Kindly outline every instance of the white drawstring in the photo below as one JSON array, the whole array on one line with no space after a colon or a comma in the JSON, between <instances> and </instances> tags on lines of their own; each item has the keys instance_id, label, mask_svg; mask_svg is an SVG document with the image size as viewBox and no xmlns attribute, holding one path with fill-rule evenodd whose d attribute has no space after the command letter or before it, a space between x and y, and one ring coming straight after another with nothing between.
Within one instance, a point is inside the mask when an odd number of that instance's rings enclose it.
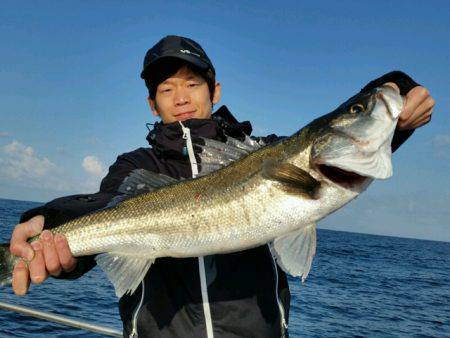
<instances>
[{"instance_id":1,"label":"white drawstring","mask_svg":"<svg viewBox=\"0 0 450 338\"><path fill-rule=\"evenodd\" d=\"M206 273L204 261L204 256L198 257L199 270L203 308L204 312L206 328L206 338L214 338L210 306L209 301L206 278ZM181 126L183 133L183 137L186 141L186 145L190 161L192 172L192 177L194 178L198 175L198 171L197 162L195 157L190 133L190 129L184 126L181 121L178 121Z\"/></svg>"},{"instance_id":2,"label":"white drawstring","mask_svg":"<svg viewBox=\"0 0 450 338\"><path fill-rule=\"evenodd\" d=\"M198 168L196 159L194 153L191 136L190 131L190 129L184 126L181 121L178 121L181 127L183 132L183 136L182 136L186 141L186 145L190 161L192 172L192 177L195 178L198 174Z\"/></svg>"}]
</instances>

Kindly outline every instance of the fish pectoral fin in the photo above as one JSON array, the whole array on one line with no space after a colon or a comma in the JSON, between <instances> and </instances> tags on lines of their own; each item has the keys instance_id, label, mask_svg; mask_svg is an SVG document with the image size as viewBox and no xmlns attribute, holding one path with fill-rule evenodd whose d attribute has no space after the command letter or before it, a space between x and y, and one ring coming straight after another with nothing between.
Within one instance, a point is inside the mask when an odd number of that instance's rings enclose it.
<instances>
[{"instance_id":1,"label":"fish pectoral fin","mask_svg":"<svg viewBox=\"0 0 450 338\"><path fill-rule=\"evenodd\" d=\"M266 160L263 164L263 176L269 179L278 181L287 185L291 188L297 189L305 193L311 197L311 198L315 198L317 192L320 187L320 182L318 181L308 173L302 169L292 164L286 163L278 163L272 160Z\"/></svg>"},{"instance_id":2,"label":"fish pectoral fin","mask_svg":"<svg viewBox=\"0 0 450 338\"><path fill-rule=\"evenodd\" d=\"M275 239L271 247L272 253L275 257L278 264L285 272L293 276L301 277L303 283L306 278L311 268L312 261L316 251L316 227L314 223L283 236Z\"/></svg>"},{"instance_id":3,"label":"fish pectoral fin","mask_svg":"<svg viewBox=\"0 0 450 338\"><path fill-rule=\"evenodd\" d=\"M97 263L105 273L114 286L117 297L121 297L126 293L133 294L145 276L154 260L153 258L132 255L125 253L103 253L98 255L97 255L95 259Z\"/></svg>"}]
</instances>

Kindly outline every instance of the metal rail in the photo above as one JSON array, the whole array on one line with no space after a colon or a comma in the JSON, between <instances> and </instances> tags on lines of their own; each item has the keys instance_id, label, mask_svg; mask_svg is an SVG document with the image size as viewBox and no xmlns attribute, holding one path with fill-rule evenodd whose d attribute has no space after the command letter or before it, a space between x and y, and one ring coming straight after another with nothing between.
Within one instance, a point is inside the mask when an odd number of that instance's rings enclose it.
<instances>
[{"instance_id":1,"label":"metal rail","mask_svg":"<svg viewBox=\"0 0 450 338\"><path fill-rule=\"evenodd\" d=\"M117 330L105 327L76 320L63 316L41 311L31 309L21 306L0 302L0 309L17 312L25 315L34 317L54 322L97 333L109 336L118 337L123 337L122 333Z\"/></svg>"}]
</instances>

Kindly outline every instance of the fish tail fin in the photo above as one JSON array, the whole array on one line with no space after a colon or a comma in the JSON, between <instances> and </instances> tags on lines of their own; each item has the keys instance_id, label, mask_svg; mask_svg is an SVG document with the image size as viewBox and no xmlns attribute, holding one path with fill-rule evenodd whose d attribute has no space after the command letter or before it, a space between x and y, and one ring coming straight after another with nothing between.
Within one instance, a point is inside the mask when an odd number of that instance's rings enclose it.
<instances>
[{"instance_id":1,"label":"fish tail fin","mask_svg":"<svg viewBox=\"0 0 450 338\"><path fill-rule=\"evenodd\" d=\"M11 254L9 247L9 243L4 244L0 244L0 286L2 286L10 284L12 280L12 273L16 262L20 259Z\"/></svg>"}]
</instances>

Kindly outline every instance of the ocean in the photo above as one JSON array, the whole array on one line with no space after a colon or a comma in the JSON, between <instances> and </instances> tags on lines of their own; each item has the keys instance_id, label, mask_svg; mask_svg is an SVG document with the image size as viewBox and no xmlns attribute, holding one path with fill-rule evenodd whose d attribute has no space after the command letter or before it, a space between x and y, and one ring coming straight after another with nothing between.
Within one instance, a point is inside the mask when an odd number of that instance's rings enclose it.
<instances>
[{"instance_id":1,"label":"ocean","mask_svg":"<svg viewBox=\"0 0 450 338\"><path fill-rule=\"evenodd\" d=\"M290 337L450 337L450 243L352 233L319 229L317 253L309 276L303 284L296 278L289 278L292 297L289 324ZM26 297L16 297L8 286L0 289L0 301L11 303L58 314L120 330L121 324L113 288L99 269L95 268L80 279L72 281L50 279L41 285L33 285ZM101 337L103 336L6 311L0 310L0 337ZM39 205L38 203L0 199L0 241L8 242L12 230L22 212Z\"/></svg>"}]
</instances>

